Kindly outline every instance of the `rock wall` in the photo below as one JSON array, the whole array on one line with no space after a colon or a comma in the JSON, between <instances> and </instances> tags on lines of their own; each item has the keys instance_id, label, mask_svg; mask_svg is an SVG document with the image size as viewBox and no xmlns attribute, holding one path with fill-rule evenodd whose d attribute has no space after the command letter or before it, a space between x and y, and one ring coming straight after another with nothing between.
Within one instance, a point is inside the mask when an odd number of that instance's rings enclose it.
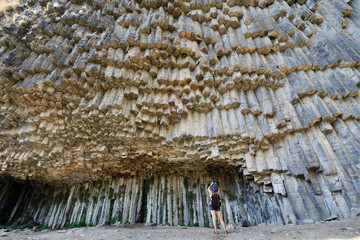
<instances>
[{"instance_id":1,"label":"rock wall","mask_svg":"<svg viewBox=\"0 0 360 240\"><path fill-rule=\"evenodd\" d=\"M143 1L67 0L39 1L29 0L17 7L8 7L0 15L0 61L0 164L2 224L21 223L29 220L53 227L59 227L71 224L100 224L117 219L124 223L144 222L161 224L210 225L205 186L214 173L225 187L223 213L226 220L238 223L245 219L254 223L287 223L310 219L317 221L333 218L348 218L360 213L360 98L358 94L360 83L360 43L360 1L291 0L211 1L179 0L169 1L153 0ZM184 186L184 179L195 185ZM171 189L176 198L171 198Z\"/></svg>"},{"instance_id":2,"label":"rock wall","mask_svg":"<svg viewBox=\"0 0 360 240\"><path fill-rule=\"evenodd\" d=\"M1 185L2 194L0 200L0 224L10 224L19 225L30 222L53 228L105 224L112 224L116 222L133 224L137 223L175 225L206 226L212 225L209 208L209 198L207 191L209 177L204 178L203 173L192 173L187 176L171 175L160 176L155 174L149 178L137 177L119 178L76 185L66 188L46 187L39 185L23 185L9 181ZM236 173L230 176L221 177L217 179L223 191L222 198L223 217L228 221L240 225L245 219L255 224L263 222L270 223L288 222L297 221L289 208L290 204L285 197L284 207L279 202L284 200L281 196L270 195L259 189L251 187L247 181ZM16 201L9 201L16 198ZM12 206L6 205L12 203Z\"/></svg>"}]
</instances>

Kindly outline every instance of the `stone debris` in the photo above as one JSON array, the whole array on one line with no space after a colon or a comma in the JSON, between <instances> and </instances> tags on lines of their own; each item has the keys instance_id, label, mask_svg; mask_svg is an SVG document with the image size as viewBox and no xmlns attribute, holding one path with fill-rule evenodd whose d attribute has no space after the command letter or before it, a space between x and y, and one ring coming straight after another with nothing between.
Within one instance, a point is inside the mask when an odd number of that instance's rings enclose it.
<instances>
[{"instance_id":1,"label":"stone debris","mask_svg":"<svg viewBox=\"0 0 360 240\"><path fill-rule=\"evenodd\" d=\"M0 237L7 237L8 235L8 233L4 232L0 234Z\"/></svg>"},{"instance_id":2,"label":"stone debris","mask_svg":"<svg viewBox=\"0 0 360 240\"><path fill-rule=\"evenodd\" d=\"M211 226L206 189L211 177L217 177L222 187L224 220L241 226L245 220L249 225L278 223L291 224L310 219L317 221L355 217L360 212L360 123L360 45L359 41L360 1L332 1L254 0L250 1L160 0L107 1L103 0L25 0L22 7L8 8L0 18L0 114L0 224L22 224L32 219L38 224L49 227L77 227L102 224L129 223Z\"/></svg>"},{"instance_id":3,"label":"stone debris","mask_svg":"<svg viewBox=\"0 0 360 240\"><path fill-rule=\"evenodd\" d=\"M297 222L299 224L314 224L315 223L313 219L304 219Z\"/></svg>"},{"instance_id":4,"label":"stone debris","mask_svg":"<svg viewBox=\"0 0 360 240\"><path fill-rule=\"evenodd\" d=\"M236 226L233 222L231 222L227 224L226 227L227 230L233 230L237 227Z\"/></svg>"}]
</instances>

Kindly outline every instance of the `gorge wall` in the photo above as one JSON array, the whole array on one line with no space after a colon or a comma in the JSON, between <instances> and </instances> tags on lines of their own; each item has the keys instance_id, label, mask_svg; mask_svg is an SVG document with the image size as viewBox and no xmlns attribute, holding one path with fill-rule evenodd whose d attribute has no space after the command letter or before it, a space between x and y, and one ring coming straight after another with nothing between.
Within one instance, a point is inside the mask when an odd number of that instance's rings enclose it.
<instances>
[{"instance_id":1,"label":"gorge wall","mask_svg":"<svg viewBox=\"0 0 360 240\"><path fill-rule=\"evenodd\" d=\"M206 189L211 178L219 182L222 192L222 211L225 221L238 224L247 219L253 224L266 223L290 224L309 219L316 221L354 217L360 213L360 71L360 0L249 0L144 0L40 0L27 0L17 6L5 8L0 15L0 209L0 225L33 223L54 228L103 224L116 222L181 225L211 226Z\"/></svg>"}]
</instances>

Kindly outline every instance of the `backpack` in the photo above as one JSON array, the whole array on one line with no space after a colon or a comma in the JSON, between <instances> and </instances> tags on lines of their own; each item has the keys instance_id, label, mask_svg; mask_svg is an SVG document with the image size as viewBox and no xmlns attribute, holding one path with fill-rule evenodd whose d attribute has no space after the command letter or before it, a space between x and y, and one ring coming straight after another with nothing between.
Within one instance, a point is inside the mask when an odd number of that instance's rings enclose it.
<instances>
[{"instance_id":1,"label":"backpack","mask_svg":"<svg viewBox=\"0 0 360 240\"><path fill-rule=\"evenodd\" d=\"M221 205L220 199L220 195L216 194L212 194L211 199L211 204L213 207L214 208L220 207Z\"/></svg>"}]
</instances>

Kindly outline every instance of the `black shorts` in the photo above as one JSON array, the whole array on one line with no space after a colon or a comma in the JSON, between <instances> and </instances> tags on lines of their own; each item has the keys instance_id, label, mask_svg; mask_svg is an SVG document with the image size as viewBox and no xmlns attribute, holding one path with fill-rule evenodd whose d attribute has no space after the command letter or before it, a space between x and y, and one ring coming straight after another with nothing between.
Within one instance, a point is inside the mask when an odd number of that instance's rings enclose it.
<instances>
[{"instance_id":1,"label":"black shorts","mask_svg":"<svg viewBox=\"0 0 360 240\"><path fill-rule=\"evenodd\" d=\"M210 211L215 210L216 212L220 211L220 206L219 206L215 208L210 204L209 209Z\"/></svg>"}]
</instances>

